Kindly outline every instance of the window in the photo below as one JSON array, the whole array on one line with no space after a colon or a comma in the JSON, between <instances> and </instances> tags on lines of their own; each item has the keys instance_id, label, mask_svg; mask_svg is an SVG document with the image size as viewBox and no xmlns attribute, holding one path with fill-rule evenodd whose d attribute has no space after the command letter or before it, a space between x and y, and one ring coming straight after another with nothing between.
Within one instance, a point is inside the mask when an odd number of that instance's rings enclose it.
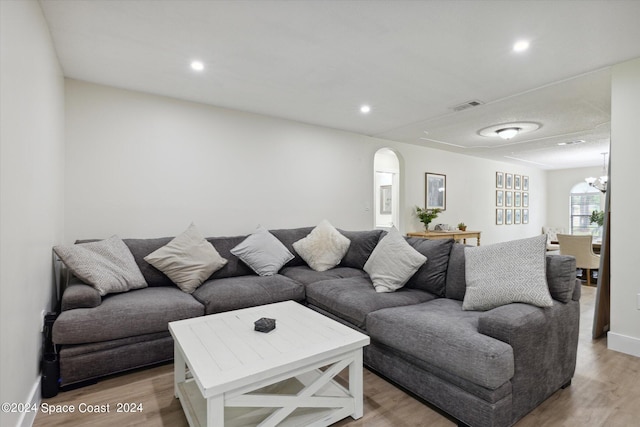
<instances>
[{"instance_id":1,"label":"window","mask_svg":"<svg viewBox=\"0 0 640 427\"><path fill-rule=\"evenodd\" d=\"M572 188L570 198L570 234L596 234L599 228L598 224L594 224L590 223L590 218L593 211L602 209L603 193L584 182L576 185Z\"/></svg>"}]
</instances>

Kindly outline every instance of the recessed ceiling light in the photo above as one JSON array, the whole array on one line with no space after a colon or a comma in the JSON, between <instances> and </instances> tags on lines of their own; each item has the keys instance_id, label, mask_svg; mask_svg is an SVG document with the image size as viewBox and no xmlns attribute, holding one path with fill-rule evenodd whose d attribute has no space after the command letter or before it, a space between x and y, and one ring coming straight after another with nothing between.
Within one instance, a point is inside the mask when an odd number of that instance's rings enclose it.
<instances>
[{"instance_id":1,"label":"recessed ceiling light","mask_svg":"<svg viewBox=\"0 0 640 427\"><path fill-rule=\"evenodd\" d=\"M514 44L513 49L516 52L521 52L525 51L529 48L530 44L529 41L525 40L521 40L519 41L518 41Z\"/></svg>"},{"instance_id":2,"label":"recessed ceiling light","mask_svg":"<svg viewBox=\"0 0 640 427\"><path fill-rule=\"evenodd\" d=\"M371 111L371 107L368 105L362 105L360 108L360 112L364 114L366 114L370 112Z\"/></svg>"},{"instance_id":3,"label":"recessed ceiling light","mask_svg":"<svg viewBox=\"0 0 640 427\"><path fill-rule=\"evenodd\" d=\"M204 70L204 66L203 62L197 60L193 60L190 65L192 69L196 71L200 71Z\"/></svg>"}]
</instances>

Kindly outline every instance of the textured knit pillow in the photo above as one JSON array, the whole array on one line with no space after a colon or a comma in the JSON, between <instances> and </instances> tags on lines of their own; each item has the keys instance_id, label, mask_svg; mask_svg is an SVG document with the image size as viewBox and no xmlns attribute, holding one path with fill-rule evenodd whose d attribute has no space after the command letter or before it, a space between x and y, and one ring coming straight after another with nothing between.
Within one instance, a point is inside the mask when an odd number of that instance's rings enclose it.
<instances>
[{"instance_id":1,"label":"textured knit pillow","mask_svg":"<svg viewBox=\"0 0 640 427\"><path fill-rule=\"evenodd\" d=\"M168 244L145 256L144 260L162 272L168 277L184 292L191 293L196 289L215 272L227 264L227 260L222 257L212 245L200 235L194 224L191 224L187 230L172 240Z\"/></svg>"},{"instance_id":2,"label":"textured knit pillow","mask_svg":"<svg viewBox=\"0 0 640 427\"><path fill-rule=\"evenodd\" d=\"M512 241L485 246L465 247L465 263L466 291L463 302L463 310L475 310L482 311L515 302L525 303L541 307L551 307L552 301L546 279L546 235L541 235L537 237Z\"/></svg>"},{"instance_id":3,"label":"textured knit pillow","mask_svg":"<svg viewBox=\"0 0 640 427\"><path fill-rule=\"evenodd\" d=\"M262 226L258 226L256 230L244 240L230 251L231 253L239 258L260 276L268 276L276 274L287 262L294 258L294 255L274 236Z\"/></svg>"},{"instance_id":4,"label":"textured knit pillow","mask_svg":"<svg viewBox=\"0 0 640 427\"><path fill-rule=\"evenodd\" d=\"M346 253L350 245L350 240L344 236L326 220L323 220L305 237L293 243L293 248L312 269L316 271L325 271L334 267L339 264Z\"/></svg>"},{"instance_id":5,"label":"textured knit pillow","mask_svg":"<svg viewBox=\"0 0 640 427\"><path fill-rule=\"evenodd\" d=\"M364 269L369 275L377 292L392 292L401 288L426 261L428 259L410 246L396 228L392 227L390 231L378 243L365 264Z\"/></svg>"},{"instance_id":6,"label":"textured knit pillow","mask_svg":"<svg viewBox=\"0 0 640 427\"><path fill-rule=\"evenodd\" d=\"M71 245L62 245L54 247L53 250L69 269L81 280L97 289L101 296L111 293L117 293L147 287L147 284L130 251L123 241L118 236L113 236L105 240L94 242Z\"/></svg>"}]
</instances>

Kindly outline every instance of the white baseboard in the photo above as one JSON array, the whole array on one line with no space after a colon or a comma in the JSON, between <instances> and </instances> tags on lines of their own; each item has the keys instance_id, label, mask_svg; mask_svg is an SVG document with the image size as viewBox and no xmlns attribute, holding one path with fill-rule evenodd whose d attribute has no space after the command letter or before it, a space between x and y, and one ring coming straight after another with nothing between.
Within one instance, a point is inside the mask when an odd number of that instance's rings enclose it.
<instances>
[{"instance_id":1,"label":"white baseboard","mask_svg":"<svg viewBox=\"0 0 640 427\"><path fill-rule=\"evenodd\" d=\"M30 407L35 407L39 408L41 403L41 394L40 376L39 375L30 393L28 402ZM31 427L35 420L38 411L31 411L27 412L23 412L19 420L18 419L17 427Z\"/></svg>"},{"instance_id":2,"label":"white baseboard","mask_svg":"<svg viewBox=\"0 0 640 427\"><path fill-rule=\"evenodd\" d=\"M628 354L636 357L640 357L640 339L619 334L608 331L607 336L608 349Z\"/></svg>"}]
</instances>

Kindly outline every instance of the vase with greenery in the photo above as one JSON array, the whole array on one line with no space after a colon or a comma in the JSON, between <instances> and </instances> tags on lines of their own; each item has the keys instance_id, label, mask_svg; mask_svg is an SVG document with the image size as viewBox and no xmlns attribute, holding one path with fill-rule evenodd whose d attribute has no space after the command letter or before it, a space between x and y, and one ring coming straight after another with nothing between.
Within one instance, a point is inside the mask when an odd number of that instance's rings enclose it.
<instances>
[{"instance_id":1,"label":"vase with greenery","mask_svg":"<svg viewBox=\"0 0 640 427\"><path fill-rule=\"evenodd\" d=\"M600 210L601 211L595 210L591 213L590 219L590 223L594 223L598 224L598 226L602 227L604 222L604 211Z\"/></svg>"},{"instance_id":2,"label":"vase with greenery","mask_svg":"<svg viewBox=\"0 0 640 427\"><path fill-rule=\"evenodd\" d=\"M458 225L458 229L461 231L466 231L467 226L464 222L460 222Z\"/></svg>"},{"instance_id":3,"label":"vase with greenery","mask_svg":"<svg viewBox=\"0 0 640 427\"><path fill-rule=\"evenodd\" d=\"M438 215L442 210L438 208L434 209L423 209L417 206L416 207L416 215L419 219L424 225L426 231L428 231L429 225Z\"/></svg>"}]
</instances>

